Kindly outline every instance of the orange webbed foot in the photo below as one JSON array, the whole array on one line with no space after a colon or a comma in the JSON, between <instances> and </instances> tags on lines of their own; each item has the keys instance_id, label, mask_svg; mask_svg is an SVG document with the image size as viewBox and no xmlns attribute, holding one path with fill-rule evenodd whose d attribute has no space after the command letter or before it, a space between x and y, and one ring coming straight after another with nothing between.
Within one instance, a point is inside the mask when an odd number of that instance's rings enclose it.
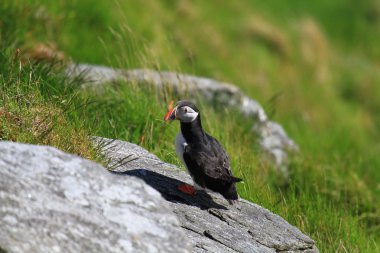
<instances>
[{"instance_id":1,"label":"orange webbed foot","mask_svg":"<svg viewBox=\"0 0 380 253\"><path fill-rule=\"evenodd\" d=\"M195 196L197 193L196 189L192 186L187 184L182 184L177 187L180 191L188 195Z\"/></svg>"}]
</instances>

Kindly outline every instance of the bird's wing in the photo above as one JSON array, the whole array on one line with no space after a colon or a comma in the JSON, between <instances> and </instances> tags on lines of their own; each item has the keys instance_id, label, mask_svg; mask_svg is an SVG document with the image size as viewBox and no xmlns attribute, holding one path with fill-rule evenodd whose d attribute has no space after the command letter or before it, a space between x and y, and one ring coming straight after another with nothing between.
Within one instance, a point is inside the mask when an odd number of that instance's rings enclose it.
<instances>
[{"instance_id":1,"label":"bird's wing","mask_svg":"<svg viewBox=\"0 0 380 253\"><path fill-rule=\"evenodd\" d=\"M217 140L210 136L208 136L209 144L207 147L199 151L196 151L190 147L186 147L185 151L183 155L184 160L189 170L194 174L200 176L206 176L215 179L228 182L235 181L230 168L230 162L228 156L225 151L222 147Z\"/></svg>"}]
</instances>

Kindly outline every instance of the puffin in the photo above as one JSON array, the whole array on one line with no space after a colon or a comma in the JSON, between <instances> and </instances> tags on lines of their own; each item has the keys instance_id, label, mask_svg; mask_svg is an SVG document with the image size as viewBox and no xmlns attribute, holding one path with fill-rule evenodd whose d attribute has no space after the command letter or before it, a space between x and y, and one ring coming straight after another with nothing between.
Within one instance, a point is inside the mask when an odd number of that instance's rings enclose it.
<instances>
[{"instance_id":1,"label":"puffin","mask_svg":"<svg viewBox=\"0 0 380 253\"><path fill-rule=\"evenodd\" d=\"M176 135L175 144L176 153L185 165L194 182L194 186L186 184L178 186L178 190L190 195L196 195L197 190L206 189L219 193L228 201L230 205L238 204L239 197L234 184L243 180L233 176L231 170L229 157L218 140L206 133L202 127L201 120L201 116L200 112L194 103L188 100L183 100L178 102L173 108L169 105L168 111L164 118L165 121L169 121L180 120L180 132Z\"/></svg>"}]
</instances>

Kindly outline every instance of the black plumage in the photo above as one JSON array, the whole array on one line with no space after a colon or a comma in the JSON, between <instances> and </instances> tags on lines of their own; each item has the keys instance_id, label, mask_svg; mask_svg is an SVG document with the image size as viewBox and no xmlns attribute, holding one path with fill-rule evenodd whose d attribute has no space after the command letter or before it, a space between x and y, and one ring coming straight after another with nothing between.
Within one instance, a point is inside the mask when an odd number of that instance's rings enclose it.
<instances>
[{"instance_id":1,"label":"black plumage","mask_svg":"<svg viewBox=\"0 0 380 253\"><path fill-rule=\"evenodd\" d=\"M191 101L180 101L176 106L175 110L180 110L181 107L187 106L194 110L198 115L190 122L185 122L181 121L181 133L186 142L183 151L183 160L185 163L187 168L195 183L203 188L207 188L213 191L218 192L232 204L238 200L238 195L236 190L235 183L241 181L241 179L234 177L231 171L229 158L226 152L218 141L203 130L201 122L201 117L198 109Z\"/></svg>"}]
</instances>

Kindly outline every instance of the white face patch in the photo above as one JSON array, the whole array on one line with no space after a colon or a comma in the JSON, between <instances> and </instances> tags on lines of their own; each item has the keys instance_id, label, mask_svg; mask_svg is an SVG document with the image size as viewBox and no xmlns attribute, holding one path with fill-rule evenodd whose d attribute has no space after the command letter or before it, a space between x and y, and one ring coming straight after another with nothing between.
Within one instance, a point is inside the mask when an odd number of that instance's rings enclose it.
<instances>
[{"instance_id":1,"label":"white face patch","mask_svg":"<svg viewBox=\"0 0 380 253\"><path fill-rule=\"evenodd\" d=\"M187 106L182 106L176 110L176 118L180 120L182 122L188 123L194 121L197 117L199 113L193 110L191 107Z\"/></svg>"}]
</instances>

